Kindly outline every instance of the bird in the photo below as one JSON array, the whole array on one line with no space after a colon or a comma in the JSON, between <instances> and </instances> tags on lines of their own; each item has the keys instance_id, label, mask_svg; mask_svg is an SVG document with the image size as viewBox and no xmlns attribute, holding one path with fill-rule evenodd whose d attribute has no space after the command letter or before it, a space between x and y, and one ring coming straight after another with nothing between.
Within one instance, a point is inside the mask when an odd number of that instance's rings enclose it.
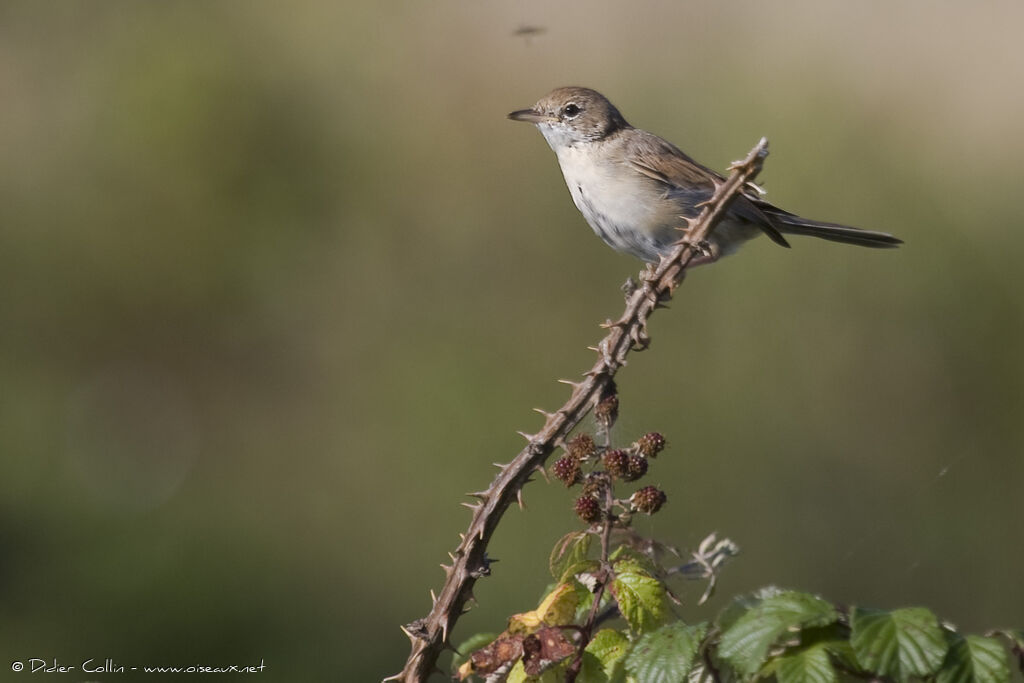
<instances>
[{"instance_id":1,"label":"bird","mask_svg":"<svg viewBox=\"0 0 1024 683\"><path fill-rule=\"evenodd\" d=\"M725 177L692 159L672 143L656 135L630 125L615 106L598 91L583 87L558 87L543 97L531 108L509 112L509 119L534 124L554 151L572 199L594 232L614 250L632 255L648 263L655 263L670 253L688 227L685 219L694 219ZM703 247L703 253L691 265L707 264L733 252L743 243L763 233L779 246L790 247L785 235L806 235L841 243L878 248L897 247L903 240L886 233L805 218L767 203L755 188L747 187L734 201Z\"/></svg>"}]
</instances>

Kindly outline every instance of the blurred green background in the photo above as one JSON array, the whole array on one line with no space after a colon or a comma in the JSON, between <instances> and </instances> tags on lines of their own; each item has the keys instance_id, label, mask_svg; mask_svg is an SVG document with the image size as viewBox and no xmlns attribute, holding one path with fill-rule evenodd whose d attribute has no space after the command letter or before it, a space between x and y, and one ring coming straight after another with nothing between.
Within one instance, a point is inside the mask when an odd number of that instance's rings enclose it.
<instances>
[{"instance_id":1,"label":"blurred green background","mask_svg":"<svg viewBox=\"0 0 1024 683\"><path fill-rule=\"evenodd\" d=\"M430 3L236 2L4 2L0 13L0 666L35 657L77 667L89 657L129 666L267 664L263 679L372 681L400 670L409 646L397 626L425 614L443 562L469 520L460 495L484 487L540 419L530 407L555 408L568 392L553 381L587 369L600 322L621 310L620 283L640 265L600 244L573 207L552 154L536 130L504 119L558 85L583 84L606 92L633 124L655 131L719 170L767 135L774 150L761 177L771 201L806 215L893 232L908 242L901 250L879 252L802 239L785 251L762 239L712 268L696 270L651 328L655 343L620 375L622 441L657 428L671 441L649 478L668 491L669 505L640 528L687 549L715 529L743 547L709 607L683 609L691 620L714 613L731 596L769 583L819 592L836 601L886 607L923 604L967 630L1024 624L1022 501L1024 426L1024 235L1018 209L1024 152L1024 55L1018 39L1024 8L1019 2L573 2L436 0ZM480 605L460 623L456 641L478 630L500 630L508 614L533 608L547 580L546 557L554 539L577 526L566 491L539 481L526 490L527 511L510 511L494 540L495 574L476 589ZM70 673L59 679L119 681L153 677ZM682 587L691 604L704 587Z\"/></svg>"}]
</instances>

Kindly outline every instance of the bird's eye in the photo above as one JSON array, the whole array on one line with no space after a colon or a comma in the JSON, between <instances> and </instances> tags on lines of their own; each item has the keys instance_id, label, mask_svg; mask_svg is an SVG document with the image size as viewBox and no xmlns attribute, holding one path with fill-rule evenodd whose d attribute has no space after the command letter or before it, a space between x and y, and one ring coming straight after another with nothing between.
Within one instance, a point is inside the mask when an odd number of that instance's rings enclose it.
<instances>
[{"instance_id":1,"label":"bird's eye","mask_svg":"<svg viewBox=\"0 0 1024 683\"><path fill-rule=\"evenodd\" d=\"M570 118L577 116L581 111L579 106L574 103L568 103L563 109L563 116Z\"/></svg>"}]
</instances>

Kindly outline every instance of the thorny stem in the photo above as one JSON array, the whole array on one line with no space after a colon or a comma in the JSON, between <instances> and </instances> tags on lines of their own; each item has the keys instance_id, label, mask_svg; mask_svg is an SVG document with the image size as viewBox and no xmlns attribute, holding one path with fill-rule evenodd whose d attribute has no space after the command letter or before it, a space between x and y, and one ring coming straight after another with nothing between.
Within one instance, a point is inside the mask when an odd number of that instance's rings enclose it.
<instances>
[{"instance_id":1,"label":"thorny stem","mask_svg":"<svg viewBox=\"0 0 1024 683\"><path fill-rule=\"evenodd\" d=\"M594 594L590 611L586 621L581 631L581 636L576 657L566 671L565 679L567 683L574 683L582 667L583 653L592 638L594 629L598 621L598 615L601 601L609 583L614 576L612 568L609 563L609 555L611 531L616 518L612 511L614 500L610 481L604 492L603 511L604 523L600 537L601 545L600 555L601 579Z\"/></svg>"},{"instance_id":2,"label":"thorny stem","mask_svg":"<svg viewBox=\"0 0 1024 683\"><path fill-rule=\"evenodd\" d=\"M427 616L402 627L411 641L411 652L402 671L386 680L420 683L437 670L437 660L443 649L451 647L448 636L470 600L475 581L490 572L486 548L502 516L513 501L521 501L522 488L543 465L549 455L584 418L623 365L629 352L635 348L644 349L650 344L646 323L653 311L667 301L683 279L686 267L701 250L714 226L725 214L731 202L758 173L767 155L767 140L762 138L743 161L733 165L729 177L719 185L696 219L685 219L684 236L669 255L643 272L643 284L628 296L625 310L618 320L603 325L609 331L596 347L598 359L580 382L567 382L574 388L567 402L555 412L547 413L544 426L537 434L525 435L529 443L509 464L499 466L500 472L487 490L470 494L480 501L468 505L473 511L472 520L457 549L451 554L452 564L444 567L446 579Z\"/></svg>"}]
</instances>

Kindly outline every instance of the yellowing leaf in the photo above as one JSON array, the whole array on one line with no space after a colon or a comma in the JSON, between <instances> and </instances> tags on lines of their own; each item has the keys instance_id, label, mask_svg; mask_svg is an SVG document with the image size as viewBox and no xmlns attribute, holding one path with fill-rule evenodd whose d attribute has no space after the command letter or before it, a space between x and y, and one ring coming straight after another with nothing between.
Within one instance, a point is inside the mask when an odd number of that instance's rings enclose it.
<instances>
[{"instance_id":1,"label":"yellowing leaf","mask_svg":"<svg viewBox=\"0 0 1024 683\"><path fill-rule=\"evenodd\" d=\"M559 584L546 596L536 610L515 615L510 618L508 628L508 633L531 633L543 626L550 626L563 625L571 623L579 600L579 596L572 581Z\"/></svg>"}]
</instances>

